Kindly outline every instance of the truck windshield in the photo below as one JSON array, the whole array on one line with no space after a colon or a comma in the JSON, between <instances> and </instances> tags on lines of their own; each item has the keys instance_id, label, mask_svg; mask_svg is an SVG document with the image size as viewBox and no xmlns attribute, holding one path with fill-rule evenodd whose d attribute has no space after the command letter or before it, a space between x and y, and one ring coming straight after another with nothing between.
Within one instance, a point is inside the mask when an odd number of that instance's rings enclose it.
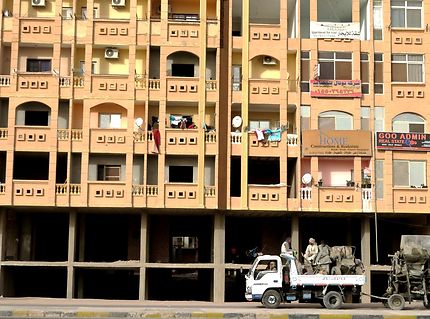
<instances>
[{"instance_id":1,"label":"truck windshield","mask_svg":"<svg viewBox=\"0 0 430 319\"><path fill-rule=\"evenodd\" d=\"M251 276L252 271L253 271L257 264L258 260L258 258L256 258L253 263L251 267L248 271L248 276Z\"/></svg>"}]
</instances>

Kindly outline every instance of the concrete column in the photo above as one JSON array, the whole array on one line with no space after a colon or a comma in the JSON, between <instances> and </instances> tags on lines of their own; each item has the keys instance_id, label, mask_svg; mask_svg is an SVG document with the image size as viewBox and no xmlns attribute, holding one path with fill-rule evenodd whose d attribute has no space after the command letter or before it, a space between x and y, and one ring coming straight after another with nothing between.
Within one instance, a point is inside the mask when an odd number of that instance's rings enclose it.
<instances>
[{"instance_id":1,"label":"concrete column","mask_svg":"<svg viewBox=\"0 0 430 319\"><path fill-rule=\"evenodd\" d=\"M216 214L214 218L213 248L214 275L213 278L213 301L217 303L224 302L225 280L225 220L225 216L220 214Z\"/></svg>"},{"instance_id":2,"label":"concrete column","mask_svg":"<svg viewBox=\"0 0 430 319\"><path fill-rule=\"evenodd\" d=\"M19 260L22 261L30 261L31 259L31 242L32 240L31 221L29 216L23 216L23 220L21 234L19 244Z\"/></svg>"},{"instance_id":3,"label":"concrete column","mask_svg":"<svg viewBox=\"0 0 430 319\"><path fill-rule=\"evenodd\" d=\"M371 250L370 241L370 219L363 216L361 224L361 259L363 263L366 270L365 274L366 278L366 284L362 288L362 292L369 294L371 293L371 287L370 264L370 248ZM370 303L370 297L366 296L362 296L362 303Z\"/></svg>"},{"instance_id":4,"label":"concrete column","mask_svg":"<svg viewBox=\"0 0 430 319\"><path fill-rule=\"evenodd\" d=\"M75 254L76 231L76 226L77 214L74 210L69 213L69 229L68 248L68 252L67 275L67 287L66 298L71 299L73 298L74 284L74 270L73 265Z\"/></svg>"},{"instance_id":5,"label":"concrete column","mask_svg":"<svg viewBox=\"0 0 430 319\"><path fill-rule=\"evenodd\" d=\"M5 254L6 234L6 221L7 211L5 208L1 208L3 209L0 209L0 261L2 261ZM5 284L5 280L4 271L2 268L2 264L0 262L0 295L4 295L5 293L4 288Z\"/></svg>"},{"instance_id":6,"label":"concrete column","mask_svg":"<svg viewBox=\"0 0 430 319\"><path fill-rule=\"evenodd\" d=\"M293 251L295 251L299 252L300 250L300 241L299 222L299 218L297 215L293 215L291 221L291 243Z\"/></svg>"},{"instance_id":7,"label":"concrete column","mask_svg":"<svg viewBox=\"0 0 430 319\"><path fill-rule=\"evenodd\" d=\"M139 288L139 300L142 301L146 299L146 270L148 239L148 215L145 213L141 213L140 236L140 265Z\"/></svg>"}]
</instances>

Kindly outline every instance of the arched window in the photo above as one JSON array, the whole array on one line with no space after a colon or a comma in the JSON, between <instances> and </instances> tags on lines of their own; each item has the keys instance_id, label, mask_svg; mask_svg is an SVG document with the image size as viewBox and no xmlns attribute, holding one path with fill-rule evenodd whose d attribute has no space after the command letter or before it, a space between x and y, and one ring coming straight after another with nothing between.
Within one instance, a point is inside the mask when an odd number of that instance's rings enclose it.
<instances>
[{"instance_id":1,"label":"arched window","mask_svg":"<svg viewBox=\"0 0 430 319\"><path fill-rule=\"evenodd\" d=\"M392 128L394 132L398 132L407 133L411 132L420 133L424 133L425 131L425 120L420 116L416 114L410 113L405 113L398 115L393 119L392 124Z\"/></svg>"},{"instance_id":2,"label":"arched window","mask_svg":"<svg viewBox=\"0 0 430 319\"><path fill-rule=\"evenodd\" d=\"M344 112L336 111L327 111L320 114L318 118L318 128L321 130L353 130L353 119L352 115Z\"/></svg>"}]
</instances>

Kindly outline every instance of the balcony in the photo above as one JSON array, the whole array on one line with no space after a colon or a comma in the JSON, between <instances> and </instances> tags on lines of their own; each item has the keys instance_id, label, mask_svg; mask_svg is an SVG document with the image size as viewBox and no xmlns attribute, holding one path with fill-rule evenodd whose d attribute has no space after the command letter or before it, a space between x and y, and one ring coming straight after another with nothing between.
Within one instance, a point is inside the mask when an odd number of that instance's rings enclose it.
<instances>
[{"instance_id":1,"label":"balcony","mask_svg":"<svg viewBox=\"0 0 430 319\"><path fill-rule=\"evenodd\" d=\"M337 212L341 211L346 212L362 212L363 208L362 201L363 196L362 192L354 187L320 187L315 191L318 193L318 197L319 202L318 206L320 211L324 211Z\"/></svg>"},{"instance_id":2,"label":"balcony","mask_svg":"<svg viewBox=\"0 0 430 319\"><path fill-rule=\"evenodd\" d=\"M64 183L66 184L56 184L55 187L56 202L56 206L66 206L64 207L71 206L86 206L86 202L81 202L82 199L81 194L81 184L70 184Z\"/></svg>"},{"instance_id":3,"label":"balcony","mask_svg":"<svg viewBox=\"0 0 430 319\"><path fill-rule=\"evenodd\" d=\"M8 96L11 92L11 76L9 75L0 75L0 95L3 96Z\"/></svg>"},{"instance_id":4,"label":"balcony","mask_svg":"<svg viewBox=\"0 0 430 319\"><path fill-rule=\"evenodd\" d=\"M216 131L208 131L210 132L205 132L205 145L206 143L205 150L206 154L215 155L217 154L217 135Z\"/></svg>"},{"instance_id":5,"label":"balcony","mask_svg":"<svg viewBox=\"0 0 430 319\"><path fill-rule=\"evenodd\" d=\"M92 75L92 83L91 87L92 91L92 95L99 98L125 98L131 94L134 90L134 82L131 87L128 75Z\"/></svg>"},{"instance_id":6,"label":"balcony","mask_svg":"<svg viewBox=\"0 0 430 319\"><path fill-rule=\"evenodd\" d=\"M165 189L165 208L177 208L179 207L184 208L195 208L199 206L198 199L198 185L189 183L167 183L164 185Z\"/></svg>"},{"instance_id":7,"label":"balcony","mask_svg":"<svg viewBox=\"0 0 430 319\"><path fill-rule=\"evenodd\" d=\"M48 73L30 73L22 72L24 73L19 73L17 78L18 84L18 91L19 95L23 96L36 97L58 97L58 90L59 82L58 78L53 76L50 72Z\"/></svg>"},{"instance_id":8,"label":"balcony","mask_svg":"<svg viewBox=\"0 0 430 319\"><path fill-rule=\"evenodd\" d=\"M428 188L402 188L398 187L393 189L393 212L420 212L428 210Z\"/></svg>"},{"instance_id":9,"label":"balcony","mask_svg":"<svg viewBox=\"0 0 430 319\"><path fill-rule=\"evenodd\" d=\"M287 205L286 200L287 186L283 185L248 185L248 205L249 209L256 210L285 210Z\"/></svg>"},{"instance_id":10,"label":"balcony","mask_svg":"<svg viewBox=\"0 0 430 319\"><path fill-rule=\"evenodd\" d=\"M130 137L128 135L127 129L104 129L94 128L90 130L90 152L99 153L127 153L130 146L126 144L131 142Z\"/></svg>"},{"instance_id":11,"label":"balcony","mask_svg":"<svg viewBox=\"0 0 430 319\"><path fill-rule=\"evenodd\" d=\"M49 127L23 126L25 127L17 126L15 129L15 151L50 151L51 143L52 142L51 135L51 130Z\"/></svg>"},{"instance_id":12,"label":"balcony","mask_svg":"<svg viewBox=\"0 0 430 319\"><path fill-rule=\"evenodd\" d=\"M134 32L130 27L130 20L114 20L96 19L94 22L94 45L112 45L113 42L116 45L128 45L135 42L135 36Z\"/></svg>"},{"instance_id":13,"label":"balcony","mask_svg":"<svg viewBox=\"0 0 430 319\"><path fill-rule=\"evenodd\" d=\"M198 88L199 78L173 77L167 77L167 101L198 101L199 96L198 93Z\"/></svg>"},{"instance_id":14,"label":"balcony","mask_svg":"<svg viewBox=\"0 0 430 319\"><path fill-rule=\"evenodd\" d=\"M13 180L13 205L18 206L54 206L54 198L53 194L54 190L50 188L49 181L19 180Z\"/></svg>"},{"instance_id":15,"label":"balcony","mask_svg":"<svg viewBox=\"0 0 430 319\"><path fill-rule=\"evenodd\" d=\"M214 209L218 208L217 204L216 187L214 186L205 186L204 190L205 202L205 208Z\"/></svg>"},{"instance_id":16,"label":"balcony","mask_svg":"<svg viewBox=\"0 0 430 319\"><path fill-rule=\"evenodd\" d=\"M272 79L249 79L249 88L250 96L249 103L262 104L260 103L269 104L279 104L280 96L280 80Z\"/></svg>"},{"instance_id":17,"label":"balcony","mask_svg":"<svg viewBox=\"0 0 430 319\"><path fill-rule=\"evenodd\" d=\"M200 33L199 35L200 22L193 19L183 19L186 21L168 21L168 41L169 45L178 46L198 46L200 42ZM194 18L195 15L188 16ZM186 15L183 16L186 17Z\"/></svg>"},{"instance_id":18,"label":"balcony","mask_svg":"<svg viewBox=\"0 0 430 319\"><path fill-rule=\"evenodd\" d=\"M146 132L148 131L140 130L142 131L137 131L133 132L134 150L135 153L142 154L148 152L148 153L152 151L154 147L152 141L153 143L153 133L150 131Z\"/></svg>"},{"instance_id":19,"label":"balcony","mask_svg":"<svg viewBox=\"0 0 430 319\"><path fill-rule=\"evenodd\" d=\"M69 147L71 141L72 144L72 151L74 152L78 152L82 151L83 130L81 129L58 129L57 132L58 146L58 150L63 152L68 151L70 146Z\"/></svg>"},{"instance_id":20,"label":"balcony","mask_svg":"<svg viewBox=\"0 0 430 319\"><path fill-rule=\"evenodd\" d=\"M149 79L148 81L149 99L152 100L159 100L161 97L163 92L161 90L161 83L160 79Z\"/></svg>"},{"instance_id":21,"label":"balcony","mask_svg":"<svg viewBox=\"0 0 430 319\"><path fill-rule=\"evenodd\" d=\"M105 181L101 182L88 182L88 207L131 207L130 198L130 191L127 190L125 183L119 182L108 182Z\"/></svg>"},{"instance_id":22,"label":"balcony","mask_svg":"<svg viewBox=\"0 0 430 319\"><path fill-rule=\"evenodd\" d=\"M259 140L259 139L254 132L249 132L249 138L248 136L249 146L249 156L281 156L282 154L286 154L286 143L281 143L281 136L285 138L286 134L281 133L279 128L279 138L272 138L272 135L273 134L267 135L263 133L264 139Z\"/></svg>"},{"instance_id":23,"label":"balcony","mask_svg":"<svg viewBox=\"0 0 430 319\"><path fill-rule=\"evenodd\" d=\"M199 142L198 138L199 132L197 129L166 129L166 154L185 154L183 153L191 154L198 154L199 146Z\"/></svg>"},{"instance_id":24,"label":"balcony","mask_svg":"<svg viewBox=\"0 0 430 319\"><path fill-rule=\"evenodd\" d=\"M242 133L240 132L231 132L230 138L231 146L231 154L234 155L241 155L242 151L242 145L241 147L242 141Z\"/></svg>"},{"instance_id":25,"label":"balcony","mask_svg":"<svg viewBox=\"0 0 430 319\"><path fill-rule=\"evenodd\" d=\"M207 101L215 102L218 101L218 81L216 80L206 80L206 97Z\"/></svg>"},{"instance_id":26,"label":"balcony","mask_svg":"<svg viewBox=\"0 0 430 319\"><path fill-rule=\"evenodd\" d=\"M38 18L20 17L20 43L41 43L50 44L54 43L61 42L60 33L56 30L57 24L54 18Z\"/></svg>"}]
</instances>

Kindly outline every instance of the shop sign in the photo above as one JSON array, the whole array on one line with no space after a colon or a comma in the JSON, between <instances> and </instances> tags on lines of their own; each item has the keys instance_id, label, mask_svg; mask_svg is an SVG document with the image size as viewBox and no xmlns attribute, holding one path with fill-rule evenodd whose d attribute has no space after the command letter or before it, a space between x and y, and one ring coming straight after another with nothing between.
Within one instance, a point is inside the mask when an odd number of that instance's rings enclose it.
<instances>
[{"instance_id":1,"label":"shop sign","mask_svg":"<svg viewBox=\"0 0 430 319\"><path fill-rule=\"evenodd\" d=\"M346 39L360 39L360 25L358 22L344 23L319 22L312 21L310 23L310 38L323 38Z\"/></svg>"},{"instance_id":2,"label":"shop sign","mask_svg":"<svg viewBox=\"0 0 430 319\"><path fill-rule=\"evenodd\" d=\"M302 148L303 156L364 156L362 157L372 156L372 137L370 131L359 130L333 130L329 131L317 130L308 130L302 132Z\"/></svg>"},{"instance_id":3,"label":"shop sign","mask_svg":"<svg viewBox=\"0 0 430 319\"><path fill-rule=\"evenodd\" d=\"M424 133L411 133L389 132L376 132L376 148L379 149L411 151L430 151L430 134Z\"/></svg>"},{"instance_id":4,"label":"shop sign","mask_svg":"<svg viewBox=\"0 0 430 319\"><path fill-rule=\"evenodd\" d=\"M361 97L361 80L310 80L310 96L313 97Z\"/></svg>"}]
</instances>

